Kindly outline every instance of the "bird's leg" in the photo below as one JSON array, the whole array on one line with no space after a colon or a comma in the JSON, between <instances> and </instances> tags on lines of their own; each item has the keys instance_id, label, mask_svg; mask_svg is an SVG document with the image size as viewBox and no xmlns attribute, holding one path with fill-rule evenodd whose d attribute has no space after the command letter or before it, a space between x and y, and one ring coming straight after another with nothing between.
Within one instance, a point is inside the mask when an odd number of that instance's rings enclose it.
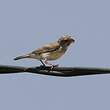
<instances>
[{"instance_id":1,"label":"bird's leg","mask_svg":"<svg viewBox=\"0 0 110 110\"><path fill-rule=\"evenodd\" d=\"M59 66L58 65L54 65L50 63L49 63L47 59L44 60L45 64L46 64L51 66L51 70L55 67Z\"/></svg>"},{"instance_id":2,"label":"bird's leg","mask_svg":"<svg viewBox=\"0 0 110 110\"><path fill-rule=\"evenodd\" d=\"M44 62L40 59L40 63L41 62L43 67L45 67L46 66Z\"/></svg>"}]
</instances>

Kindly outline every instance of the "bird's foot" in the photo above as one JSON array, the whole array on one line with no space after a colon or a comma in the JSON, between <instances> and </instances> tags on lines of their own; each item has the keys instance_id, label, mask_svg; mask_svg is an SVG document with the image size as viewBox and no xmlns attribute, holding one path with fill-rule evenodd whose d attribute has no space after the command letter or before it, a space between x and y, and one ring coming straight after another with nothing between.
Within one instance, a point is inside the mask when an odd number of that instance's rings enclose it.
<instances>
[{"instance_id":1,"label":"bird's foot","mask_svg":"<svg viewBox=\"0 0 110 110\"><path fill-rule=\"evenodd\" d=\"M46 65L40 65L40 69L45 69L46 67Z\"/></svg>"},{"instance_id":2,"label":"bird's foot","mask_svg":"<svg viewBox=\"0 0 110 110\"><path fill-rule=\"evenodd\" d=\"M53 70L54 67L58 67L60 65L57 64L55 65L51 65L50 71Z\"/></svg>"},{"instance_id":3,"label":"bird's foot","mask_svg":"<svg viewBox=\"0 0 110 110\"><path fill-rule=\"evenodd\" d=\"M58 64L56 65L47 66L45 65L40 65L40 70L43 70L47 68L45 67L50 67L48 68L48 72L52 71L54 67L58 67L59 65Z\"/></svg>"}]
</instances>

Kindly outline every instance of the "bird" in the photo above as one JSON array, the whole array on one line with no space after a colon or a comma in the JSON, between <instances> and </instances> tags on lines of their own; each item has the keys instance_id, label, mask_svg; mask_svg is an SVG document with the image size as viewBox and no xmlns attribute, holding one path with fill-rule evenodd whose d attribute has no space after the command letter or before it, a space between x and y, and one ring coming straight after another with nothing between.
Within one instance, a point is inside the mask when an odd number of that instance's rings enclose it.
<instances>
[{"instance_id":1,"label":"bird","mask_svg":"<svg viewBox=\"0 0 110 110\"><path fill-rule=\"evenodd\" d=\"M59 65L54 65L48 62L48 61L55 60L56 60L63 56L67 50L70 45L71 44L75 42L75 39L71 37L73 36L67 35L62 35L56 42L50 43L43 46L27 54L22 55L15 58L14 59L14 60L18 60L26 58L30 58L39 60L42 64L42 66L44 66L48 65L52 67L57 66Z\"/></svg>"}]
</instances>

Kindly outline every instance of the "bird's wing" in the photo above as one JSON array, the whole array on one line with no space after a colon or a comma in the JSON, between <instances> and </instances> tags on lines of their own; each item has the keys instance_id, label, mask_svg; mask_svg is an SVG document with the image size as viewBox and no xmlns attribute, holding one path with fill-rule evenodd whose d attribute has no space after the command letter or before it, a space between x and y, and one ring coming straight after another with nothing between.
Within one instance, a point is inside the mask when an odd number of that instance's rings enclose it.
<instances>
[{"instance_id":1,"label":"bird's wing","mask_svg":"<svg viewBox=\"0 0 110 110\"><path fill-rule=\"evenodd\" d=\"M55 51L60 48L60 45L57 43L52 43L50 44L44 45L43 47L39 48L36 50L31 53L33 54L39 54L49 52Z\"/></svg>"}]
</instances>

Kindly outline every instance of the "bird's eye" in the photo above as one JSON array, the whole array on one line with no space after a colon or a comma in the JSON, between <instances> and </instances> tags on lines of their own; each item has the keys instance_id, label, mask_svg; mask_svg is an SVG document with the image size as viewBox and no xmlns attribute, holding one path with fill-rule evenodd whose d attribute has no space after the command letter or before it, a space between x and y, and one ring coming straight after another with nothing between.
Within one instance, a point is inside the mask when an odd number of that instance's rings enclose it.
<instances>
[{"instance_id":1,"label":"bird's eye","mask_svg":"<svg viewBox=\"0 0 110 110\"><path fill-rule=\"evenodd\" d=\"M64 40L66 42L69 40L66 40L68 39Z\"/></svg>"}]
</instances>

